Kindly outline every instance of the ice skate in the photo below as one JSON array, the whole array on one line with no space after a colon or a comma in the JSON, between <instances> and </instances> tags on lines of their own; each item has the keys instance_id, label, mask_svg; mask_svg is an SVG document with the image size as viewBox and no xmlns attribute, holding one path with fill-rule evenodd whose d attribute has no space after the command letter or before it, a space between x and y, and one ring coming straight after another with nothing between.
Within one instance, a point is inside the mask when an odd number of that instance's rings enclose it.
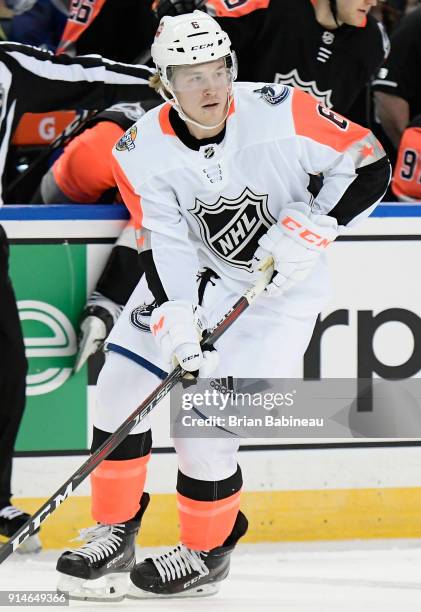
<instances>
[{"instance_id":1,"label":"ice skate","mask_svg":"<svg viewBox=\"0 0 421 612\"><path fill-rule=\"evenodd\" d=\"M136 565L130 574L130 584L127 597L133 599L195 597L209 596L218 592L221 581L228 576L230 565L230 556L239 538L246 533L248 524L246 517L239 511L232 533L222 545L206 552L192 550L181 544L167 552L147 559Z\"/></svg>"},{"instance_id":2,"label":"ice skate","mask_svg":"<svg viewBox=\"0 0 421 612\"><path fill-rule=\"evenodd\" d=\"M149 501L149 497L144 494L142 498L141 508L133 519L123 523L109 525L101 524L80 531L79 539L85 540L86 544L74 550L64 552L58 560L56 568L60 575L57 587L58 592L69 592L69 599L100 601L121 601L125 596L128 585L128 576L130 571L135 565L135 539L139 529L142 516Z\"/></svg>"},{"instance_id":3,"label":"ice skate","mask_svg":"<svg viewBox=\"0 0 421 612\"><path fill-rule=\"evenodd\" d=\"M9 539L27 522L30 517L29 514L12 505L8 505L0 509L0 536ZM24 542L17 550L20 554L39 552L42 548L40 539L38 535L40 529L37 529L35 533L24 541Z\"/></svg>"}]
</instances>

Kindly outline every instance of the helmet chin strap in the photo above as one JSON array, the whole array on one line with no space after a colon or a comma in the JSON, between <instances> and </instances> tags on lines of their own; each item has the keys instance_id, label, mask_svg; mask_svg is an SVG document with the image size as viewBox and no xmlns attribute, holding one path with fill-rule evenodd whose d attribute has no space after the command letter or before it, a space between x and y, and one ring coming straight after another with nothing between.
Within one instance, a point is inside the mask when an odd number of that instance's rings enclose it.
<instances>
[{"instance_id":1,"label":"helmet chin strap","mask_svg":"<svg viewBox=\"0 0 421 612\"><path fill-rule=\"evenodd\" d=\"M172 89L166 85L166 87L173 97L172 98L168 98L163 90L160 90L160 93L164 98L167 102L171 103L174 108L182 120L202 129L207 130L212 130L224 124L228 116L231 105L233 100L232 87L229 88L228 95L226 105L226 111L224 116L222 120L216 124L209 126L196 121L187 115L179 103L176 95Z\"/></svg>"}]
</instances>

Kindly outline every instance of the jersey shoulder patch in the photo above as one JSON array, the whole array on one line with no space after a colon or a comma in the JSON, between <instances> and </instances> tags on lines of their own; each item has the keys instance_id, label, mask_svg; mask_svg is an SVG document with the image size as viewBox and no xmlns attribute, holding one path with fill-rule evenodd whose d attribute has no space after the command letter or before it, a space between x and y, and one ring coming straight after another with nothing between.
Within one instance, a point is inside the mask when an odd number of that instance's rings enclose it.
<instances>
[{"instance_id":1,"label":"jersey shoulder patch","mask_svg":"<svg viewBox=\"0 0 421 612\"><path fill-rule=\"evenodd\" d=\"M256 95L270 106L276 106L282 104L291 95L291 90L288 86L276 84L269 84L253 90Z\"/></svg>"},{"instance_id":2,"label":"jersey shoulder patch","mask_svg":"<svg viewBox=\"0 0 421 612\"><path fill-rule=\"evenodd\" d=\"M159 111L164 105L160 105L146 112L141 109L142 114L133 125L130 126L119 140L114 147L114 150L121 152L130 152L135 150L140 138L140 133L142 136L142 145L146 142L150 143L156 141L156 135L160 133L159 126L157 119Z\"/></svg>"},{"instance_id":3,"label":"jersey shoulder patch","mask_svg":"<svg viewBox=\"0 0 421 612\"><path fill-rule=\"evenodd\" d=\"M137 137L137 125L132 125L123 135L118 141L115 146L115 149L120 152L125 151L129 152L135 149L135 141Z\"/></svg>"}]
</instances>

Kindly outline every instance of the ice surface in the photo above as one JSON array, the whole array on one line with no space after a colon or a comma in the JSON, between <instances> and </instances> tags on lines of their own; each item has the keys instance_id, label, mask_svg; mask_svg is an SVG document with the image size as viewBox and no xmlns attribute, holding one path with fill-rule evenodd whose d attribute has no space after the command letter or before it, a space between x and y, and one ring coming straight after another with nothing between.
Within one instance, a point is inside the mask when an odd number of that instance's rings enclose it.
<instances>
[{"instance_id":1,"label":"ice surface","mask_svg":"<svg viewBox=\"0 0 421 612\"><path fill-rule=\"evenodd\" d=\"M194 611L236 612L270 610L289 612L417 612L421 610L421 542L413 540L397 541L384 541L333 543L239 545L233 556L230 576L221 586L220 592L213 597L196 599L140 601L128 600L117 603L71 602L69 607L77 609L85 608L95 611L134 609L161 612ZM54 590L56 585L55 562L60 552L49 551L29 556L15 554L0 566L0 590ZM150 553L150 549L138 549L138 560ZM8 606L0 608L0 612L12 608ZM58 610L63 608L44 607L39 609L53 609Z\"/></svg>"}]
</instances>

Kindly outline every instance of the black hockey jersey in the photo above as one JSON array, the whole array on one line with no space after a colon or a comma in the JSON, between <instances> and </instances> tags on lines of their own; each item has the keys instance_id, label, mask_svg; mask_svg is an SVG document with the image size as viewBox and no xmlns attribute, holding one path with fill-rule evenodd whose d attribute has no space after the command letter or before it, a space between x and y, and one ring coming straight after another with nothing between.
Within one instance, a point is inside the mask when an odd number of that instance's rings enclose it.
<instances>
[{"instance_id":1,"label":"black hockey jersey","mask_svg":"<svg viewBox=\"0 0 421 612\"><path fill-rule=\"evenodd\" d=\"M206 9L218 19L223 28L229 35L239 60L239 80L275 82L295 86L313 95L326 105L345 115L359 93L387 56L389 48L389 40L381 24L370 14L363 28L343 25L334 30L327 30L317 22L312 0L208 0Z\"/></svg>"},{"instance_id":2,"label":"black hockey jersey","mask_svg":"<svg viewBox=\"0 0 421 612\"><path fill-rule=\"evenodd\" d=\"M406 15L392 35L392 49L387 61L379 71L373 85L375 90L400 97L409 103L410 119L421 113L421 7Z\"/></svg>"}]
</instances>

